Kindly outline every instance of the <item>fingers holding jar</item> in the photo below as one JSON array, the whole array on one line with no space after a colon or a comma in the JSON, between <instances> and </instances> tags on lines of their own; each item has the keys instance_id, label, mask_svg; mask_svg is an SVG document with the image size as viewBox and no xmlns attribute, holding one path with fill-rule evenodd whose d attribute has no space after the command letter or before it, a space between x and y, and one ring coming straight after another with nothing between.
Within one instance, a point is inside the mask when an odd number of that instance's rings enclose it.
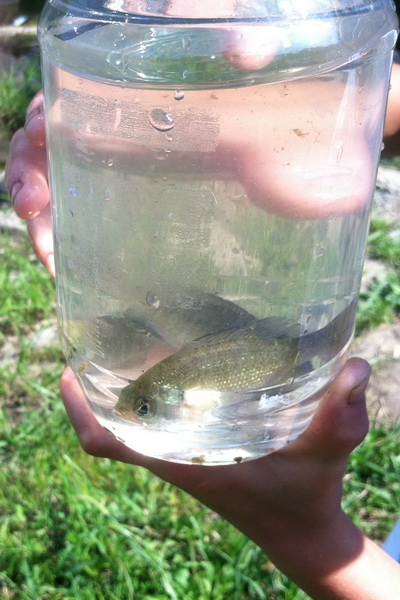
<instances>
[{"instance_id":1,"label":"fingers holding jar","mask_svg":"<svg viewBox=\"0 0 400 600\"><path fill-rule=\"evenodd\" d=\"M28 108L25 127L16 132L11 143L10 153L6 171L6 182L16 213L22 218L28 220L28 230L36 253L43 264L49 269L50 273L54 276L54 265L53 244L50 209L49 201L50 197L47 179L47 162L45 142L45 127L43 109L43 96L41 92L33 98Z\"/></svg>"},{"instance_id":2,"label":"fingers holding jar","mask_svg":"<svg viewBox=\"0 0 400 600\"><path fill-rule=\"evenodd\" d=\"M47 163L44 132L44 119L42 110L43 104L41 96L36 96L28 110L25 128L18 131L14 136L11 144L9 160L6 169L6 183L10 194L12 198L15 211L21 218L32 219L42 212L49 202L49 194L47 180Z\"/></svg>"}]
</instances>

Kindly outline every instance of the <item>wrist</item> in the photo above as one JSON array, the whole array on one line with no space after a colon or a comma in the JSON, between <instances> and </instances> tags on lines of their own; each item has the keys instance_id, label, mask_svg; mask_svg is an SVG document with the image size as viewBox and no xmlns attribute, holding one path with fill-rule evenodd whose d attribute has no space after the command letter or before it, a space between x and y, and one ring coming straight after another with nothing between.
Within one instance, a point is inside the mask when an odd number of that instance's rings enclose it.
<instances>
[{"instance_id":1,"label":"wrist","mask_svg":"<svg viewBox=\"0 0 400 600\"><path fill-rule=\"evenodd\" d=\"M365 536L340 509L332 518L330 522L323 525L304 527L303 523L298 526L294 523L282 524L262 540L259 544L274 564L311 596L315 600L398 600L400 596L400 566L373 542Z\"/></svg>"},{"instance_id":2,"label":"wrist","mask_svg":"<svg viewBox=\"0 0 400 600\"><path fill-rule=\"evenodd\" d=\"M307 520L288 519L280 521L270 522L262 539L258 541L264 551L274 563L279 568L300 585L308 580L315 581L322 579L328 574L340 568L341 564L347 562L360 551L363 543L363 536L361 532L344 513L340 508L338 511L322 522L317 516L314 522L311 518Z\"/></svg>"}]
</instances>

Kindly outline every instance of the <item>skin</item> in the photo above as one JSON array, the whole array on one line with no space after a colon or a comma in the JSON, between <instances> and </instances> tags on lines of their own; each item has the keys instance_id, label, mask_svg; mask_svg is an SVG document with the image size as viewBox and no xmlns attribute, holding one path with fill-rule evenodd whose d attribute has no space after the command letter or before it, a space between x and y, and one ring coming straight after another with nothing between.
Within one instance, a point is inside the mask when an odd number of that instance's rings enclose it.
<instances>
[{"instance_id":1,"label":"skin","mask_svg":"<svg viewBox=\"0 0 400 600\"><path fill-rule=\"evenodd\" d=\"M365 394L370 372L368 364L360 359L351 359L323 396L312 422L304 434L285 448L264 458L244 464L222 467L187 466L155 460L133 452L116 440L99 425L89 407L71 370L67 367L61 379L61 392L67 412L84 451L94 456L105 457L143 467L186 491L217 512L258 544L275 564L316 600L397 600L400 596L400 567L355 526L341 509L342 480L345 473L349 453L364 439L368 429ZM29 106L25 128L13 137L6 178L17 214L28 221L28 230L38 257L54 276L54 263L49 206L42 95L38 93ZM398 152L400 136L400 113L398 109L399 67L394 67L385 132L386 152ZM258 177L263 178L262 165Z\"/></svg>"}]
</instances>

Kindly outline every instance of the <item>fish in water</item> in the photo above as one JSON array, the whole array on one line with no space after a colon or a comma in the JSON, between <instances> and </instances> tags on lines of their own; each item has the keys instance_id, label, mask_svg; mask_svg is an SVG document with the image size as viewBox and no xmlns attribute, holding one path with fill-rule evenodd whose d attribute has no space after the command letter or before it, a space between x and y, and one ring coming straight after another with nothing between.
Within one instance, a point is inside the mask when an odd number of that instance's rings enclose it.
<instances>
[{"instance_id":1,"label":"fish in water","mask_svg":"<svg viewBox=\"0 0 400 600\"><path fill-rule=\"evenodd\" d=\"M170 297L160 297L157 309L145 303L135 302L124 314L124 318L139 327L147 329L152 335L161 339L169 346L173 348L179 348L191 341L210 333L215 333L225 329L234 329L248 325L257 319L240 306L233 302L214 294L197 291L192 291L185 294L177 294Z\"/></svg>"},{"instance_id":2,"label":"fish in water","mask_svg":"<svg viewBox=\"0 0 400 600\"><path fill-rule=\"evenodd\" d=\"M241 327L255 321L255 317L233 302L209 293L193 291L184 294L177 294L171 297L162 298L156 309L143 302L132 302L132 306L124 312L122 316L106 315L97 318L89 328L82 343L87 347L100 347L104 357L102 366L108 368L126 368L134 362L141 365L146 359L149 350L166 348L172 350L181 347L189 341L220 330Z\"/></svg>"},{"instance_id":3,"label":"fish in water","mask_svg":"<svg viewBox=\"0 0 400 600\"><path fill-rule=\"evenodd\" d=\"M182 391L211 390L226 392L261 389L281 384L301 373L304 366L309 365L307 370L312 370L309 361L317 355L321 356L327 361L333 358L351 338L354 320L355 300L335 318L325 326L314 332L300 336L293 336L294 330L300 332L300 326L288 320L274 317L268 317L236 329L208 335L187 344L179 350L153 366L136 380L123 388L115 409L118 414L129 419L133 414L145 416L153 412L158 402L174 404L182 400Z\"/></svg>"}]
</instances>

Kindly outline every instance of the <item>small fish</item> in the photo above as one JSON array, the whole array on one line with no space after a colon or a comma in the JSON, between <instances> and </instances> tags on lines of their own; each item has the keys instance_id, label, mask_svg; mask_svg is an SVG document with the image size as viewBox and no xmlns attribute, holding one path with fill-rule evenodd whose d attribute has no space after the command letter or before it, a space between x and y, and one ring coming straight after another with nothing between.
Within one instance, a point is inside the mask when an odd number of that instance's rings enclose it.
<instances>
[{"instance_id":1,"label":"small fish","mask_svg":"<svg viewBox=\"0 0 400 600\"><path fill-rule=\"evenodd\" d=\"M189 341L220 330L240 327L255 321L255 317L236 304L213 294L193 291L189 294L178 294L172 297L162 299L156 309L145 303L136 302L120 316L104 315L95 319L85 333L82 326L80 343L103 355L102 366L109 368L126 368L132 365L133 360L136 364L141 364L146 360L149 350L166 349L168 354L175 349L181 347Z\"/></svg>"},{"instance_id":2,"label":"small fish","mask_svg":"<svg viewBox=\"0 0 400 600\"><path fill-rule=\"evenodd\" d=\"M131 383L122 390L115 410L126 419L134 415L150 416L154 414L157 403L175 404L182 401L182 391L213 390L224 392L261 389L281 384L301 373L302 367L308 365L307 370L311 370L310 360L319 354L328 362L348 342L352 334L356 301L352 301L340 314L324 327L312 333L293 337L294 331L300 332L300 325L287 320L273 317L257 320L248 325L234 329L204 336L183 346L180 350L157 363L135 381Z\"/></svg>"},{"instance_id":3,"label":"small fish","mask_svg":"<svg viewBox=\"0 0 400 600\"><path fill-rule=\"evenodd\" d=\"M124 318L132 323L149 331L152 335L161 339L169 346L173 348L179 348L191 341L208 334L245 326L256 321L255 317L238 305L215 294L194 291L186 294L178 294L171 297L160 298L156 309L144 303L137 302L124 312Z\"/></svg>"},{"instance_id":4,"label":"small fish","mask_svg":"<svg viewBox=\"0 0 400 600\"><path fill-rule=\"evenodd\" d=\"M118 317L107 315L103 315L92 322L86 334L83 342L87 348L92 348L104 357L102 360L102 366L108 368L126 368L132 365L133 359L138 365L145 361L147 355L149 350L165 346L162 340L157 335L150 332L144 327L139 324L122 317Z\"/></svg>"}]
</instances>

